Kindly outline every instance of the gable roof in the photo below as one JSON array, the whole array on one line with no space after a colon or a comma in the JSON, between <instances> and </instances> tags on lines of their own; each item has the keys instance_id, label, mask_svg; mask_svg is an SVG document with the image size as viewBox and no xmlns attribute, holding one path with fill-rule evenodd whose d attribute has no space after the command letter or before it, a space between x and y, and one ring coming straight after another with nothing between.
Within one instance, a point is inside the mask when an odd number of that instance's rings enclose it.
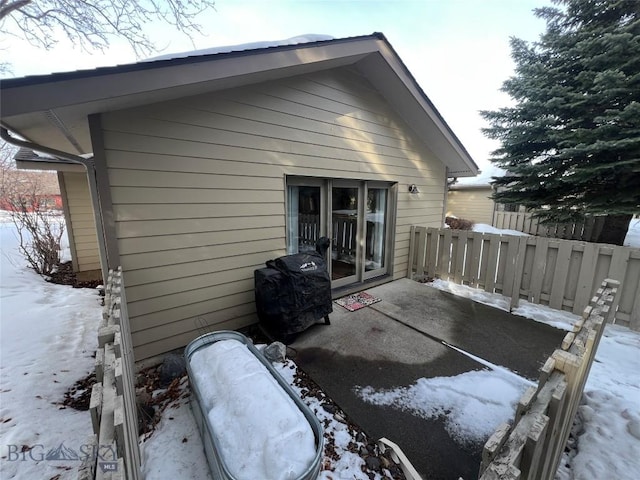
<instances>
[{"instance_id":1,"label":"gable roof","mask_svg":"<svg viewBox=\"0 0 640 480\"><path fill-rule=\"evenodd\" d=\"M477 174L478 167L411 74L382 33L375 33L370 35L274 46L235 51L189 55L94 69L10 79L0 81L0 124L34 143L74 154L91 153L91 147L87 115L158 102L346 66L354 66L366 77L427 146L449 169L449 176L471 176Z\"/></svg>"}]
</instances>

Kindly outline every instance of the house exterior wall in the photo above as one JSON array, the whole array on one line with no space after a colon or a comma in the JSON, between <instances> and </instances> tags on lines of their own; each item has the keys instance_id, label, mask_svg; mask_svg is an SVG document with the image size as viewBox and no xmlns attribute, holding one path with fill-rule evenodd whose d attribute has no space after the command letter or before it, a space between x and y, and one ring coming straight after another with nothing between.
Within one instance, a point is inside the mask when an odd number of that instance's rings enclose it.
<instances>
[{"instance_id":1,"label":"house exterior wall","mask_svg":"<svg viewBox=\"0 0 640 480\"><path fill-rule=\"evenodd\" d=\"M86 173L70 172L59 172L59 178L63 200L66 204L65 213L70 245L72 253L74 271L78 272L93 271L101 268L95 220Z\"/></svg>"},{"instance_id":2,"label":"house exterior wall","mask_svg":"<svg viewBox=\"0 0 640 480\"><path fill-rule=\"evenodd\" d=\"M492 193L491 187L484 187L475 189L449 190L447 200L447 216L452 215L464 219L470 220L476 223L482 223L491 225L493 220L494 202L490 197Z\"/></svg>"},{"instance_id":3,"label":"house exterior wall","mask_svg":"<svg viewBox=\"0 0 640 480\"><path fill-rule=\"evenodd\" d=\"M368 82L354 71L339 69L127 110L102 114L101 122L120 260L123 270L133 341L137 359L145 358L182 346L207 329L234 329L256 322L252 273L270 259L285 254L285 179L287 175L397 182L398 191L392 274L395 279L407 275L410 225L441 226L444 205L443 186L446 179L445 167L416 137ZM409 184L417 184L420 194L408 194Z\"/></svg>"}]
</instances>

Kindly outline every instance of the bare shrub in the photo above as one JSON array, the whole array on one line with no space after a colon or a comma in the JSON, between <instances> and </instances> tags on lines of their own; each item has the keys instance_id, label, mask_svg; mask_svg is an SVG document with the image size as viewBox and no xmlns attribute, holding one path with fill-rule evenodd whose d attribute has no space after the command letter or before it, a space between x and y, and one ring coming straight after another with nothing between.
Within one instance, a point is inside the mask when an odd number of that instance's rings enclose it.
<instances>
[{"instance_id":1,"label":"bare shrub","mask_svg":"<svg viewBox=\"0 0 640 480\"><path fill-rule=\"evenodd\" d=\"M60 263L60 244L65 228L64 222L60 218L59 212L53 211L48 203L47 195L43 195L43 191L51 187L45 187L46 177L39 172L23 172L16 170L13 160L15 149L3 142L0 146L0 207L7 210L16 228L19 244L19 250L33 269L38 273L44 275L50 275Z\"/></svg>"},{"instance_id":2,"label":"bare shrub","mask_svg":"<svg viewBox=\"0 0 640 480\"><path fill-rule=\"evenodd\" d=\"M19 242L19 249L31 267L38 273L44 275L50 275L60 263L61 239L64 233L65 225L60 221L59 216L43 210L37 207L32 209L27 207L28 203L23 198L21 203L10 214L17 231Z\"/></svg>"},{"instance_id":3,"label":"bare shrub","mask_svg":"<svg viewBox=\"0 0 640 480\"><path fill-rule=\"evenodd\" d=\"M458 230L473 230L474 222L469 220L452 217L446 217L445 222L451 229Z\"/></svg>"}]
</instances>

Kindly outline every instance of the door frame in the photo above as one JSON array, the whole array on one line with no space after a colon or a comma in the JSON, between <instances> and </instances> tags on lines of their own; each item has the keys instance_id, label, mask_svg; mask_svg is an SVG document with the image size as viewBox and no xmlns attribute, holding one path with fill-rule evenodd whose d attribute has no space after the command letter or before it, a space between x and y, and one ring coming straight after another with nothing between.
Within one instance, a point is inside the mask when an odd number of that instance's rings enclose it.
<instances>
[{"instance_id":1,"label":"door frame","mask_svg":"<svg viewBox=\"0 0 640 480\"><path fill-rule=\"evenodd\" d=\"M355 266L353 275L351 275L337 279L332 279L332 288L338 288L344 286L353 284L361 281L363 266L363 254L364 248L362 242L363 216L364 209L363 200L364 182L357 180L335 179L329 179L327 183L326 195L327 199L327 236L333 240L333 209L332 200L333 188L353 188L357 189L356 228L356 237ZM332 278L333 272L333 261L330 247L329 252L329 273Z\"/></svg>"},{"instance_id":2,"label":"door frame","mask_svg":"<svg viewBox=\"0 0 640 480\"><path fill-rule=\"evenodd\" d=\"M308 177L292 175L285 175L285 242L288 254L290 242L289 191L290 186L320 187L320 234L333 239L332 188L358 188L356 251L356 269L353 275L332 281L332 289L360 283L392 273L395 243L397 196L397 183L390 182L355 179ZM382 268L366 271L365 267L366 221L366 202L369 188L386 189L387 193L385 216L386 222L384 240L385 249ZM330 247L327 253L327 266L330 276L332 275L332 255Z\"/></svg>"}]
</instances>

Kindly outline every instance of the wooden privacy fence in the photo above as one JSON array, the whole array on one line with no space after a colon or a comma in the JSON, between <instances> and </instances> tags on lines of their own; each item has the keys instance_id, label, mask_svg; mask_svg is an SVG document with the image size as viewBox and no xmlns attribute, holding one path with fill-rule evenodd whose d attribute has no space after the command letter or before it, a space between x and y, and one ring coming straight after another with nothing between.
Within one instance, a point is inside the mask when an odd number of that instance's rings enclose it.
<instances>
[{"instance_id":1,"label":"wooden privacy fence","mask_svg":"<svg viewBox=\"0 0 640 480\"><path fill-rule=\"evenodd\" d=\"M509 229L523 232L529 234L538 236L594 242L598 239L604 224L605 216L590 216L581 221L573 223L560 223L544 225L540 224L538 219L533 217L533 213L517 212L502 212L498 211L494 213L493 226L502 229Z\"/></svg>"},{"instance_id":2,"label":"wooden privacy fence","mask_svg":"<svg viewBox=\"0 0 640 480\"><path fill-rule=\"evenodd\" d=\"M616 314L616 321L640 332L640 249L539 237L489 234L457 230L428 228L413 226L411 232L409 255L409 276L417 275L439 278L511 297L511 307L515 308L521 298L530 302L580 314L588 304L591 297L605 278L619 278L622 285L618 303L612 307L610 315Z\"/></svg>"},{"instance_id":3,"label":"wooden privacy fence","mask_svg":"<svg viewBox=\"0 0 640 480\"><path fill-rule=\"evenodd\" d=\"M96 353L95 367L96 383L91 391L90 411L94 435L89 440L95 447L96 455L82 465L78 479L83 480L121 479L130 480L137 480L141 478L140 467L140 453L138 439L137 409L135 393L134 360L121 267L116 271L110 271L105 291L105 301L102 321L98 331L98 349Z\"/></svg>"},{"instance_id":4,"label":"wooden privacy fence","mask_svg":"<svg viewBox=\"0 0 640 480\"><path fill-rule=\"evenodd\" d=\"M484 446L479 476L480 480L514 480L553 479L573 424L573 419L579 405L587 378L609 313L616 300L619 282L606 279L589 306L585 308L582 317L565 337L561 347L552 354L542 368L538 385L530 387L519 400L513 424L502 424L488 440Z\"/></svg>"}]
</instances>

